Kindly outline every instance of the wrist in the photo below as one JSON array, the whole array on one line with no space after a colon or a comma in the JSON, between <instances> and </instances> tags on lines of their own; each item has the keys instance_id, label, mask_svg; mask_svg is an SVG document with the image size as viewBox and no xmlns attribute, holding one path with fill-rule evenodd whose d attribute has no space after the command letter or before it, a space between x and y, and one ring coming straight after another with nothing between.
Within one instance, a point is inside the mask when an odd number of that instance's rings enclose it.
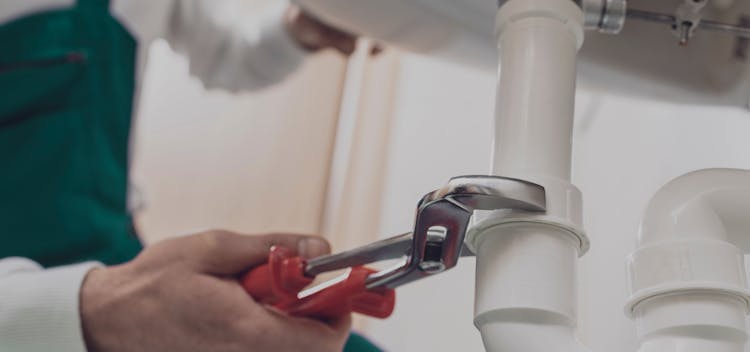
<instances>
[{"instance_id":1,"label":"wrist","mask_svg":"<svg viewBox=\"0 0 750 352\"><path fill-rule=\"evenodd\" d=\"M87 352L102 352L106 351L105 335L100 330L104 328L98 318L101 307L102 288L106 286L102 283L109 269L100 267L92 269L88 272L83 280L80 292L80 304L79 302L81 321L81 328Z\"/></svg>"}]
</instances>

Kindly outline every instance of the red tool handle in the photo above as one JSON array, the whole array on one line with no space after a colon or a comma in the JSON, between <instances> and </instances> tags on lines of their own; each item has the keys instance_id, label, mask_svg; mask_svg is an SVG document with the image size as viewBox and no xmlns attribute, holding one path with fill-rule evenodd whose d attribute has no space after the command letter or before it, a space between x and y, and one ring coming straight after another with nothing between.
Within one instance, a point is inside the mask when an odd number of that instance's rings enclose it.
<instances>
[{"instance_id":1,"label":"red tool handle","mask_svg":"<svg viewBox=\"0 0 750 352\"><path fill-rule=\"evenodd\" d=\"M283 247L273 246L270 251L268 263L253 269L242 277L241 284L250 295L258 302L276 307L293 315L322 319L335 318L353 312L379 318L386 318L391 315L395 305L395 290L381 288L370 290L366 288L367 277L376 271L361 266L353 268L346 279L315 293L298 299L298 293L314 280L304 274L306 263L304 259L294 256L292 251Z\"/></svg>"}]
</instances>

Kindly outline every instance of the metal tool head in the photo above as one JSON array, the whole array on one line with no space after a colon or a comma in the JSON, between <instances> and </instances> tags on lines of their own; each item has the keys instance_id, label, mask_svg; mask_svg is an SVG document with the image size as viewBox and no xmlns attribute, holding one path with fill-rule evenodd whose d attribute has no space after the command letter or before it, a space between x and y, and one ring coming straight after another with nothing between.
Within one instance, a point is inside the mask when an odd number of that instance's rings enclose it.
<instances>
[{"instance_id":1,"label":"metal tool head","mask_svg":"<svg viewBox=\"0 0 750 352\"><path fill-rule=\"evenodd\" d=\"M393 288L429 276L443 272L455 266L460 256L474 255L465 247L464 242L470 219L474 210L493 210L506 209L531 212L542 212L546 210L546 199L544 187L536 184L516 179L491 176L464 176L451 179L447 185L424 196L418 203L414 231L373 243L353 250L309 260L305 269L306 275L313 276L326 272L364 265L384 260L405 258L404 264L396 269L376 273L369 276L366 283L368 288L386 287Z\"/></svg>"},{"instance_id":2,"label":"metal tool head","mask_svg":"<svg viewBox=\"0 0 750 352\"><path fill-rule=\"evenodd\" d=\"M411 249L413 237L411 232L408 232L347 251L308 260L305 271L308 276L316 276L321 273L359 266L386 260L402 258L408 255Z\"/></svg>"},{"instance_id":3,"label":"metal tool head","mask_svg":"<svg viewBox=\"0 0 750 352\"><path fill-rule=\"evenodd\" d=\"M543 187L533 183L516 179L494 176L469 175L452 178L445 186L424 196L419 204L419 208L427 206L431 203L450 198L463 205L467 210L482 210L513 209L531 211L546 211L546 195Z\"/></svg>"},{"instance_id":4,"label":"metal tool head","mask_svg":"<svg viewBox=\"0 0 750 352\"><path fill-rule=\"evenodd\" d=\"M371 275L367 280L368 288L385 287L392 288L448 270L455 266L462 251L469 222L474 210L488 210L509 209L536 212L546 211L546 200L545 191L542 186L525 181L509 178L489 176L463 176L451 179L447 185L423 197L418 206L410 253L404 265L396 269Z\"/></svg>"},{"instance_id":5,"label":"metal tool head","mask_svg":"<svg viewBox=\"0 0 750 352\"><path fill-rule=\"evenodd\" d=\"M391 259L405 258L404 264L398 268L372 274L366 281L368 288L384 287L393 288L429 276L440 273L455 266L460 256L474 255L464 246L464 240L473 210L488 210L507 209L532 212L542 212L546 210L545 190L542 186L524 181L510 178L487 176L463 176L451 179L446 186L424 196L418 203L414 231L376 242L353 250L318 258L308 261L305 271L308 276L315 276L321 273Z\"/></svg>"}]
</instances>

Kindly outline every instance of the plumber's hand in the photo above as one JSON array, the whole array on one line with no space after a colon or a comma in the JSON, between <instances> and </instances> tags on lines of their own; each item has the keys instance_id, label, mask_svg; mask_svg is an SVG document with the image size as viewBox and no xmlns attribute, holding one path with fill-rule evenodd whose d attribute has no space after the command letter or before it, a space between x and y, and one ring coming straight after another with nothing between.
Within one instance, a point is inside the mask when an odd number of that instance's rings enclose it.
<instances>
[{"instance_id":1,"label":"plumber's hand","mask_svg":"<svg viewBox=\"0 0 750 352\"><path fill-rule=\"evenodd\" d=\"M352 54L356 47L356 36L330 26L303 11L297 5L291 5L286 11L284 20L288 31L302 47L312 51L317 51L328 48L332 48L347 56Z\"/></svg>"},{"instance_id":2,"label":"plumber's hand","mask_svg":"<svg viewBox=\"0 0 750 352\"><path fill-rule=\"evenodd\" d=\"M273 245L280 245L297 250L299 255L309 258L329 253L329 245L318 237L287 235L246 236L220 231L213 231L196 235L166 241L148 248L131 262L118 266L95 269L88 274L81 290L81 313L84 335L89 352L234 351L240 352L255 351L341 351L348 333L350 317L344 317L336 321L323 322L302 318L290 317L255 303L236 280L238 275L266 261L269 248Z\"/></svg>"}]
</instances>

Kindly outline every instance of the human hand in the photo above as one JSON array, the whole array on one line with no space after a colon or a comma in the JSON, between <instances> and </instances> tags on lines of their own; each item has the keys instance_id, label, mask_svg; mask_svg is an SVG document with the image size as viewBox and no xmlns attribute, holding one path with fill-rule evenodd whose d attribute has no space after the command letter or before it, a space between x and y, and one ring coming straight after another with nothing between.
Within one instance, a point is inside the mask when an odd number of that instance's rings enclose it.
<instances>
[{"instance_id":1,"label":"human hand","mask_svg":"<svg viewBox=\"0 0 750 352\"><path fill-rule=\"evenodd\" d=\"M118 266L95 269L88 274L81 289L81 314L84 336L89 352L234 351L279 351L342 351L350 325L350 316L327 322L289 316L254 302L237 281L238 275L266 261L270 247L275 244L297 250L297 254L310 259L330 252L327 242L317 237L290 235L245 236L223 231L212 231L186 237L169 240L147 248L131 262Z\"/></svg>"},{"instance_id":2,"label":"human hand","mask_svg":"<svg viewBox=\"0 0 750 352\"><path fill-rule=\"evenodd\" d=\"M312 16L306 13L299 7L295 5L290 5L285 14L284 19L287 29L291 35L302 47L311 51L317 51L328 48L332 48L347 56L352 54L356 47L357 36L338 29L324 23Z\"/></svg>"}]
</instances>

